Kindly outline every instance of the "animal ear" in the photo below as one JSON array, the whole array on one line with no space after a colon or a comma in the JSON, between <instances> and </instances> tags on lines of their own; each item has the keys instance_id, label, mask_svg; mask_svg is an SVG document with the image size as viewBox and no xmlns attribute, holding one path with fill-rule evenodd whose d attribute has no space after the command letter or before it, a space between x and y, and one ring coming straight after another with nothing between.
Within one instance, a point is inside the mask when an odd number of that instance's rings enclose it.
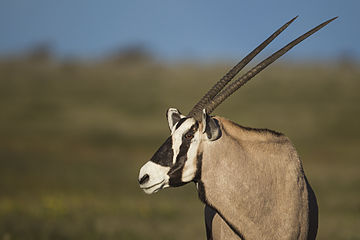
<instances>
[{"instance_id":1,"label":"animal ear","mask_svg":"<svg viewBox=\"0 0 360 240\"><path fill-rule=\"evenodd\" d=\"M181 118L186 117L182 115L181 114L177 109L173 108L169 108L167 111L166 116L167 118L170 131L172 130L174 126Z\"/></svg>"},{"instance_id":2,"label":"animal ear","mask_svg":"<svg viewBox=\"0 0 360 240\"><path fill-rule=\"evenodd\" d=\"M204 125L203 132L207 134L207 138L211 141L214 141L220 138L221 136L221 132L220 127L217 120L213 118L207 114L205 109L203 109L202 121Z\"/></svg>"}]
</instances>

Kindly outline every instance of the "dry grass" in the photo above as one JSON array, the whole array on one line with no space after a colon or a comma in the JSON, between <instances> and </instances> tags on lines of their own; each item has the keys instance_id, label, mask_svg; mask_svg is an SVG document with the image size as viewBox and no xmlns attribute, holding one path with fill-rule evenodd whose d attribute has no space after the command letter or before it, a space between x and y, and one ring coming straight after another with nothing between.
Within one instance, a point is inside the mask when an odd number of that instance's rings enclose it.
<instances>
[{"instance_id":1,"label":"dry grass","mask_svg":"<svg viewBox=\"0 0 360 240\"><path fill-rule=\"evenodd\" d=\"M168 134L165 118L165 109L173 105L186 113L203 92L227 70L223 64L182 64L166 65L144 62L135 64L110 62L88 63L75 63L37 62L19 60L0 62L0 162L0 239L205 239L202 215L202 205L198 199L193 183L181 188L165 190L152 196L144 195L137 186L138 169L152 154ZM305 170L318 198L320 209L320 225L318 239L360 239L360 164L359 159L360 147L360 69L356 66L349 66L310 64L276 64L260 75L222 105L216 112L245 126L270 128L284 133L292 139L304 163Z\"/></svg>"}]
</instances>

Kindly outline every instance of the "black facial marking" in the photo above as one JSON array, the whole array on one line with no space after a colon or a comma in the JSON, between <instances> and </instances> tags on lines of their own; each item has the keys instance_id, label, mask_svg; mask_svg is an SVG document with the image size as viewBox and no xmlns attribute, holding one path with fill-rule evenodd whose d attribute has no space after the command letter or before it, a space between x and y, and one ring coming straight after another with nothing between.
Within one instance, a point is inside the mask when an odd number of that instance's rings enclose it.
<instances>
[{"instance_id":1,"label":"black facial marking","mask_svg":"<svg viewBox=\"0 0 360 240\"><path fill-rule=\"evenodd\" d=\"M176 161L174 165L170 170L168 174L170 178L169 181L169 185L173 187L177 187L186 184L186 182L182 182L182 176L183 170L185 163L187 160L187 153L191 144L191 141L194 136L194 134L197 130L199 126L198 122L196 122L187 132L183 134L182 139L182 143L180 146L179 152L176 158ZM182 123L180 121L178 125ZM189 135L192 137L187 137Z\"/></svg>"},{"instance_id":2,"label":"black facial marking","mask_svg":"<svg viewBox=\"0 0 360 240\"><path fill-rule=\"evenodd\" d=\"M180 119L178 123L179 124L177 124L175 129L177 129L181 126L183 122L185 122L188 118L185 117L185 118Z\"/></svg>"},{"instance_id":3,"label":"black facial marking","mask_svg":"<svg viewBox=\"0 0 360 240\"><path fill-rule=\"evenodd\" d=\"M182 140L184 142L191 142L191 140L194 136L194 135L197 130L199 126L199 124L200 123L196 122L195 123L184 135L183 133Z\"/></svg>"},{"instance_id":4,"label":"black facial marking","mask_svg":"<svg viewBox=\"0 0 360 240\"><path fill-rule=\"evenodd\" d=\"M169 181L169 185L172 187L178 187L183 185L187 183L186 182L182 182L182 174L185 162L187 159L186 155L185 157L181 157L170 170L168 174L170 178Z\"/></svg>"},{"instance_id":5,"label":"black facial marking","mask_svg":"<svg viewBox=\"0 0 360 240\"><path fill-rule=\"evenodd\" d=\"M151 161L158 164L162 166L169 167L172 165L173 157L172 140L171 135L157 151L150 160Z\"/></svg>"},{"instance_id":6,"label":"black facial marking","mask_svg":"<svg viewBox=\"0 0 360 240\"><path fill-rule=\"evenodd\" d=\"M177 155L175 165L170 169L169 173L170 181L169 179L170 186L176 187L184 185L185 183L181 181L183 169L186 161L187 161L187 152L189 148L191 143L191 139L185 139L183 135L182 142L182 143L179 150L179 154Z\"/></svg>"}]
</instances>

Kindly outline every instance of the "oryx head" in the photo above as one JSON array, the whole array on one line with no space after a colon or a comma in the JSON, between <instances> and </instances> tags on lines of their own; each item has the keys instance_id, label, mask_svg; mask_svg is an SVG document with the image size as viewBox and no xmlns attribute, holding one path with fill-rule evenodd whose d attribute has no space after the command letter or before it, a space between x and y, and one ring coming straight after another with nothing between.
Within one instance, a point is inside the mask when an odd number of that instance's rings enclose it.
<instances>
[{"instance_id":1,"label":"oryx head","mask_svg":"<svg viewBox=\"0 0 360 240\"><path fill-rule=\"evenodd\" d=\"M166 114L171 135L163 144L148 162L141 168L139 176L139 182L142 189L147 193L151 193L156 192L160 189L168 187L176 187L195 180L199 177L201 165L201 143L209 141L215 141L222 135L216 119L212 118L204 111L200 120L190 116L184 116L176 108L169 108Z\"/></svg>"},{"instance_id":2,"label":"oryx head","mask_svg":"<svg viewBox=\"0 0 360 240\"><path fill-rule=\"evenodd\" d=\"M205 96L195 105L188 115L182 115L176 108L170 108L167 112L167 118L171 134L153 156L140 170L139 176L138 180L141 188L148 194L154 193L163 188L180 186L189 182L199 180L201 173L202 144L221 139L221 130L217 120L209 115L216 107L239 88L261 71L296 45L332 21L337 18L333 18L319 25L296 39L261 62L229 85L223 89L235 75L275 38L297 18L295 17L281 27L243 59L235 66L209 90Z\"/></svg>"}]
</instances>

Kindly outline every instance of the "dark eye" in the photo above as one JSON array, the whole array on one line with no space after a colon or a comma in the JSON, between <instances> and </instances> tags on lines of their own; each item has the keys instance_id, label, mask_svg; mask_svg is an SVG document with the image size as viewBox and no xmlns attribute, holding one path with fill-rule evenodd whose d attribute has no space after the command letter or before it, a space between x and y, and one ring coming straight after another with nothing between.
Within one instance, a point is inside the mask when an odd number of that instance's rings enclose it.
<instances>
[{"instance_id":1,"label":"dark eye","mask_svg":"<svg viewBox=\"0 0 360 240\"><path fill-rule=\"evenodd\" d=\"M186 139L190 139L193 138L193 133L186 133L185 136Z\"/></svg>"}]
</instances>

